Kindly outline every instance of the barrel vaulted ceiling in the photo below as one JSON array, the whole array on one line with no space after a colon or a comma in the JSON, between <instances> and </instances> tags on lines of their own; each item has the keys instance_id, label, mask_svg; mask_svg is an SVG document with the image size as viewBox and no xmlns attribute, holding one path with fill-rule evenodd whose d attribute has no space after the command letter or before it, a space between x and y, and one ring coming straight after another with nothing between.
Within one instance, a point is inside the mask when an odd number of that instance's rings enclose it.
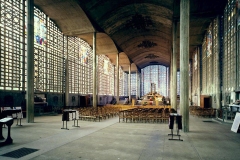
<instances>
[{"instance_id":1,"label":"barrel vaulted ceiling","mask_svg":"<svg viewBox=\"0 0 240 160\"><path fill-rule=\"evenodd\" d=\"M53 20L63 33L64 35L71 36L77 36L85 40L92 46L93 38L93 32L96 32L96 50L97 54L104 54L108 56L115 65L116 63L116 54L120 52L119 63L125 71L128 71L129 63L134 63L136 67L133 67L140 69L150 65L159 64L167 66L170 66L170 58L172 50L172 25L175 20L177 23L177 42L179 47L179 34L180 0L34 0L34 4ZM189 54L191 55L197 46L201 45L208 26L215 17L222 13L227 1L228 0L190 0L190 27Z\"/></svg>"}]
</instances>

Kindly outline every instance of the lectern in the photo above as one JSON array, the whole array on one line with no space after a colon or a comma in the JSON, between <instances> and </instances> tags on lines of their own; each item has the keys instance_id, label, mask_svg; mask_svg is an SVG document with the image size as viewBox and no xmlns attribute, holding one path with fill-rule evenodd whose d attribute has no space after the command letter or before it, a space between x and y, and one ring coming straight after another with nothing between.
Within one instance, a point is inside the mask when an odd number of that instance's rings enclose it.
<instances>
[{"instance_id":1,"label":"lectern","mask_svg":"<svg viewBox=\"0 0 240 160\"><path fill-rule=\"evenodd\" d=\"M180 139L179 130L182 129L182 116L178 114L174 113L171 113L169 116L169 129L171 129L171 134L169 134L167 135L171 136L173 137L168 140L176 140L182 141L184 140ZM174 121L176 122L177 134L173 134L174 125ZM179 138L175 139L177 138L174 139L173 136L177 136Z\"/></svg>"}]
</instances>

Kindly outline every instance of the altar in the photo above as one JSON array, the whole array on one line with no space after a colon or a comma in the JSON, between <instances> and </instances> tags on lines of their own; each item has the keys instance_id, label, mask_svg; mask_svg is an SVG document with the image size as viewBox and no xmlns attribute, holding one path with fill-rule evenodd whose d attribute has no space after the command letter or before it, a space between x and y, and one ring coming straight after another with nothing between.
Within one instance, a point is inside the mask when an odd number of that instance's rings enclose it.
<instances>
[{"instance_id":1,"label":"altar","mask_svg":"<svg viewBox=\"0 0 240 160\"><path fill-rule=\"evenodd\" d=\"M144 96L142 102L141 100L141 104L144 106L145 105L154 105L158 106L158 105L163 103L162 99L163 101L163 96L158 94L149 94Z\"/></svg>"}]
</instances>

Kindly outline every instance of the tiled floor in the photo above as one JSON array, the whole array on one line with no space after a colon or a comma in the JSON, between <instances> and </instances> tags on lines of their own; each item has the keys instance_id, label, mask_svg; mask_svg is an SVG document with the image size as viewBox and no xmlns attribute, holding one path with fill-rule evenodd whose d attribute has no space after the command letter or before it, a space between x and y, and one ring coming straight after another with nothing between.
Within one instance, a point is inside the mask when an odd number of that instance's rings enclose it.
<instances>
[{"instance_id":1,"label":"tiled floor","mask_svg":"<svg viewBox=\"0 0 240 160\"><path fill-rule=\"evenodd\" d=\"M157 159L166 160L180 160L194 159L215 160L236 160L240 159L240 134L231 131L231 124L227 123L220 123L209 119L194 117L190 116L190 132L186 133L180 131L182 141L170 141L168 135L170 131L168 128L168 123L119 123L117 117L99 122L79 121L80 127L72 127L73 121L68 121L68 126L69 130L61 129L62 126L61 115L55 116L45 116L35 117L35 123L26 123L24 118L22 122L23 126L15 126L16 122L12 125L11 135L13 140L13 144L6 146L0 148L0 159L26 159L43 160L47 159L52 160L58 159L101 160L153 160ZM2 155L14 150L25 148L38 149L36 151L20 158L10 158ZM3 128L3 134L6 138L7 133L7 129Z\"/></svg>"}]
</instances>

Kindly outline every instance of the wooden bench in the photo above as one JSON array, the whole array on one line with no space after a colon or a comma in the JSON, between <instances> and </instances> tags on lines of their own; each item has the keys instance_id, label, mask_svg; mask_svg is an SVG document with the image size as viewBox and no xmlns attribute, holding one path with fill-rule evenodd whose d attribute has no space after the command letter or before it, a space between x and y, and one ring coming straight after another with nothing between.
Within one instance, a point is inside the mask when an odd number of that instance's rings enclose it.
<instances>
[{"instance_id":1,"label":"wooden bench","mask_svg":"<svg viewBox=\"0 0 240 160\"><path fill-rule=\"evenodd\" d=\"M8 134L7 138L4 142L0 142L0 146L5 146L3 145L11 144L13 141L10 134L11 132L10 133L11 129L11 125L13 124L13 118L2 118L4 119L0 119L0 140L1 140L5 139L2 134L2 127L5 123L8 127Z\"/></svg>"},{"instance_id":2,"label":"wooden bench","mask_svg":"<svg viewBox=\"0 0 240 160\"><path fill-rule=\"evenodd\" d=\"M100 116L99 117L95 116L87 116L81 115L80 114L79 119L84 120L89 120L96 121L96 118L97 120L98 118L100 122L100 118L99 118Z\"/></svg>"}]
</instances>

